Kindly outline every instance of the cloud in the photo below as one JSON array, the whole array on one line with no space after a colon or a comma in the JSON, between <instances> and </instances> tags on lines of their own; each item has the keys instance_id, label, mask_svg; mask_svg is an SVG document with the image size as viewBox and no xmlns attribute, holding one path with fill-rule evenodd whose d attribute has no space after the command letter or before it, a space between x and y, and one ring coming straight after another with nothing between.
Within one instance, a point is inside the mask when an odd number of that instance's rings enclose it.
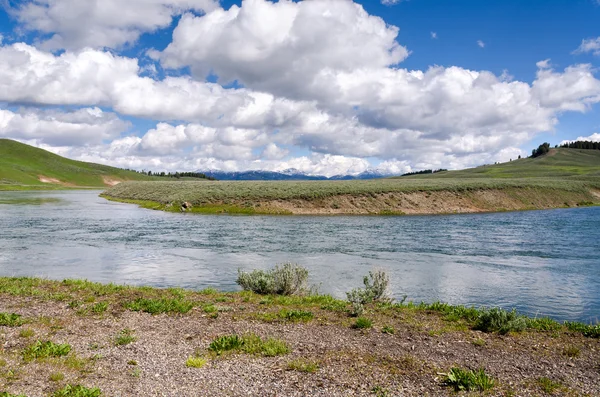
<instances>
[{"instance_id":1,"label":"cloud","mask_svg":"<svg viewBox=\"0 0 600 397\"><path fill-rule=\"evenodd\" d=\"M485 48L486 44L481 40L477 40L477 45L481 48Z\"/></svg>"},{"instance_id":2,"label":"cloud","mask_svg":"<svg viewBox=\"0 0 600 397\"><path fill-rule=\"evenodd\" d=\"M592 53L596 56L600 56L600 37L595 38L583 39L581 45L572 53L575 54Z\"/></svg>"},{"instance_id":3,"label":"cloud","mask_svg":"<svg viewBox=\"0 0 600 397\"><path fill-rule=\"evenodd\" d=\"M79 49L87 47L99 48L104 47L114 48L134 43L142 33L150 32L169 26L174 16L189 10L200 12L209 11L218 7L218 0L103 0L100 6L96 1L76 0L29 0L14 8L7 9L26 30L40 33L41 37L51 36L41 42L41 47L47 49Z\"/></svg>"},{"instance_id":4,"label":"cloud","mask_svg":"<svg viewBox=\"0 0 600 397\"><path fill-rule=\"evenodd\" d=\"M589 136L585 137L581 136L575 139L571 140L564 140L559 144L561 145L578 141L583 141L600 142L600 133L594 133Z\"/></svg>"},{"instance_id":5,"label":"cloud","mask_svg":"<svg viewBox=\"0 0 600 397\"><path fill-rule=\"evenodd\" d=\"M111 140L117 138L122 133L129 129L130 123L121 120L114 113L104 112L98 108L86 108L67 112L56 110L47 110L31 108L22 108L15 112L5 109L0 109L0 136L23 140L35 140L39 144L58 146L66 145L75 146L90 144L98 144L105 140Z\"/></svg>"},{"instance_id":6,"label":"cloud","mask_svg":"<svg viewBox=\"0 0 600 397\"><path fill-rule=\"evenodd\" d=\"M437 33L432 31L431 33L430 31L430 33L432 39L437 39L438 35L437 37Z\"/></svg>"},{"instance_id":7,"label":"cloud","mask_svg":"<svg viewBox=\"0 0 600 397\"><path fill-rule=\"evenodd\" d=\"M381 4L387 5L389 6L398 4L405 0L381 0Z\"/></svg>"},{"instance_id":8,"label":"cloud","mask_svg":"<svg viewBox=\"0 0 600 397\"><path fill-rule=\"evenodd\" d=\"M165 68L180 68L189 66L196 77L202 79L211 73L216 74L221 82L227 83L236 80L249 87L294 99L308 98L312 91L318 90L318 84L332 74L366 68L382 68L399 63L408 56L408 50L396 41L399 28L386 24L383 19L370 15L358 4L348 1L331 0L294 2L284 0L277 3L263 0L245 0L241 7L233 6L228 10L218 9L199 17L189 14L183 16L174 31L172 43L161 53L151 52L153 56L159 59Z\"/></svg>"}]
</instances>

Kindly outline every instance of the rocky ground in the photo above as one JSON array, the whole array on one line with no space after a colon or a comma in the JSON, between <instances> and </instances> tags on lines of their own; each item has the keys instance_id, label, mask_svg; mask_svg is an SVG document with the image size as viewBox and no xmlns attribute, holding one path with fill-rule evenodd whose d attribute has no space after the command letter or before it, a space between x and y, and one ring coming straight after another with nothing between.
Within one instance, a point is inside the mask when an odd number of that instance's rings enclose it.
<instances>
[{"instance_id":1,"label":"rocky ground","mask_svg":"<svg viewBox=\"0 0 600 397\"><path fill-rule=\"evenodd\" d=\"M353 329L356 319L349 316L345 304L330 298L296 298L266 297L250 293L219 293L211 290L199 292L106 286L83 282L65 283L31 279L3 279L0 283L0 312L21 315L11 324L6 314L0 330L0 391L28 397L76 394L55 394L69 384L99 389L104 396L433 396L466 395L505 396L600 396L600 340L561 328L548 331L531 330L503 335L472 330L468 322L433 311L406 306L370 305L363 315L373 322L371 328ZM255 334L266 340L273 337L288 346L288 352L263 353L225 352L219 356L209 349L212 341L222 335L243 335ZM474 371L481 368L494 380L494 386L487 391L457 392L444 381L452 366ZM61 357L31 358L24 352L38 341L71 345L69 353ZM142 298L158 304L155 308L131 306ZM202 367L189 367L189 357L198 357ZM171 308L157 315L142 310L159 312Z\"/></svg>"}]
</instances>

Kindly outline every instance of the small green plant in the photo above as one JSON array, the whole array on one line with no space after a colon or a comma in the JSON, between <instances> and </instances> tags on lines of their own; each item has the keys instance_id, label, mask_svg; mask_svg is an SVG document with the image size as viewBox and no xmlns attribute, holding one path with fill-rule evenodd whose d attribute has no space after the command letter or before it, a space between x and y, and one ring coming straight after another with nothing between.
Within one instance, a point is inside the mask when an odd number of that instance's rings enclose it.
<instances>
[{"instance_id":1,"label":"small green plant","mask_svg":"<svg viewBox=\"0 0 600 397\"><path fill-rule=\"evenodd\" d=\"M269 357L281 355L289 353L290 349L286 343L278 339L272 338L264 340L254 334L248 334L241 337L234 334L222 336L212 341L208 348L208 350L214 354L219 355L229 351L238 352L249 354L261 355Z\"/></svg>"},{"instance_id":2,"label":"small green plant","mask_svg":"<svg viewBox=\"0 0 600 397\"><path fill-rule=\"evenodd\" d=\"M267 271L259 270L254 270L248 273L238 269L238 277L236 281L244 290L249 290L259 294L288 295L305 294L308 290L307 282L308 280L308 270L296 264L288 263L283 264L274 266L276 267Z\"/></svg>"},{"instance_id":3,"label":"small green plant","mask_svg":"<svg viewBox=\"0 0 600 397\"><path fill-rule=\"evenodd\" d=\"M190 311L194 307L194 303L192 302L181 299L151 299L139 298L134 301L126 304L126 308L133 311L140 311L152 314L169 313L179 313L184 314Z\"/></svg>"},{"instance_id":4,"label":"small green plant","mask_svg":"<svg viewBox=\"0 0 600 397\"><path fill-rule=\"evenodd\" d=\"M10 313L0 312L0 326L5 326L14 327L21 326L24 322L22 319L21 315L16 314L14 313Z\"/></svg>"},{"instance_id":5,"label":"small green plant","mask_svg":"<svg viewBox=\"0 0 600 397\"><path fill-rule=\"evenodd\" d=\"M391 334L395 334L395 328L389 325L384 325L386 326L382 327L382 333Z\"/></svg>"},{"instance_id":6,"label":"small green plant","mask_svg":"<svg viewBox=\"0 0 600 397\"><path fill-rule=\"evenodd\" d=\"M59 372L53 372L55 373L51 373L49 377L49 380L55 382L59 382L63 380L64 380L65 377L63 373Z\"/></svg>"},{"instance_id":7,"label":"small green plant","mask_svg":"<svg viewBox=\"0 0 600 397\"><path fill-rule=\"evenodd\" d=\"M563 353L565 355L568 357L573 358L578 357L580 354L580 348L579 348L576 346L568 346L564 348Z\"/></svg>"},{"instance_id":8,"label":"small green plant","mask_svg":"<svg viewBox=\"0 0 600 397\"><path fill-rule=\"evenodd\" d=\"M35 334L35 332L30 328L24 328L26 329L22 329L19 333L19 337L25 338L29 338L34 336Z\"/></svg>"},{"instance_id":9,"label":"small green plant","mask_svg":"<svg viewBox=\"0 0 600 397\"><path fill-rule=\"evenodd\" d=\"M133 330L127 329L122 329L117 335L115 339L115 344L118 346L126 345L131 343L135 341L137 339L136 338L133 333Z\"/></svg>"},{"instance_id":10,"label":"small green plant","mask_svg":"<svg viewBox=\"0 0 600 397\"><path fill-rule=\"evenodd\" d=\"M226 335L219 337L211 342L208 348L208 350L220 356L223 352L234 350L239 350L244 343L243 339L237 335Z\"/></svg>"},{"instance_id":11,"label":"small green plant","mask_svg":"<svg viewBox=\"0 0 600 397\"><path fill-rule=\"evenodd\" d=\"M5 391L4 392L0 392L0 397L28 397L22 394L14 395L16 394L9 393Z\"/></svg>"},{"instance_id":12,"label":"small green plant","mask_svg":"<svg viewBox=\"0 0 600 397\"><path fill-rule=\"evenodd\" d=\"M207 362L207 359L202 357L196 356L191 356L187 358L186 363L185 363L187 367L194 368L200 368L204 366Z\"/></svg>"},{"instance_id":13,"label":"small green plant","mask_svg":"<svg viewBox=\"0 0 600 397\"><path fill-rule=\"evenodd\" d=\"M538 383L540 387L545 393L552 394L560 388L562 387L562 383L554 381L546 377L542 377L538 379Z\"/></svg>"},{"instance_id":14,"label":"small green plant","mask_svg":"<svg viewBox=\"0 0 600 397\"><path fill-rule=\"evenodd\" d=\"M66 356L71 350L71 346L68 344L56 344L50 341L42 341L38 340L33 344L23 350L22 354L25 361L30 361L36 359L51 357L57 357Z\"/></svg>"},{"instance_id":15,"label":"small green plant","mask_svg":"<svg viewBox=\"0 0 600 397\"><path fill-rule=\"evenodd\" d=\"M472 341L472 344L479 347L482 347L486 345L486 341L485 340L481 338L477 338Z\"/></svg>"},{"instance_id":16,"label":"small green plant","mask_svg":"<svg viewBox=\"0 0 600 397\"><path fill-rule=\"evenodd\" d=\"M309 311L295 310L284 310L279 311L279 317L287 321L296 322L307 322L313 319L314 317L313 313Z\"/></svg>"},{"instance_id":17,"label":"small green plant","mask_svg":"<svg viewBox=\"0 0 600 397\"><path fill-rule=\"evenodd\" d=\"M74 385L68 384L63 388L58 390L51 395L53 397L97 397L101 396L101 391L97 388L88 388L84 386L80 385Z\"/></svg>"},{"instance_id":18,"label":"small green plant","mask_svg":"<svg viewBox=\"0 0 600 397\"><path fill-rule=\"evenodd\" d=\"M493 388L495 381L485 373L484 369L480 369L475 371L462 369L454 366L445 376L444 384L453 387L457 391L483 391Z\"/></svg>"},{"instance_id":19,"label":"small green plant","mask_svg":"<svg viewBox=\"0 0 600 397\"><path fill-rule=\"evenodd\" d=\"M291 361L286 365L287 370L291 370L295 371L308 373L312 373L316 372L319 368L318 362L300 358Z\"/></svg>"},{"instance_id":20,"label":"small green plant","mask_svg":"<svg viewBox=\"0 0 600 397\"><path fill-rule=\"evenodd\" d=\"M136 367L131 370L130 374L132 377L139 378L141 376L142 372L142 370L140 368Z\"/></svg>"},{"instance_id":21,"label":"small green plant","mask_svg":"<svg viewBox=\"0 0 600 397\"><path fill-rule=\"evenodd\" d=\"M135 360L130 360L126 363L129 365L136 366L138 365L138 362Z\"/></svg>"},{"instance_id":22,"label":"small green plant","mask_svg":"<svg viewBox=\"0 0 600 397\"><path fill-rule=\"evenodd\" d=\"M352 328L359 329L367 329L372 328L372 322L370 319L363 317L358 317L352 327Z\"/></svg>"},{"instance_id":23,"label":"small green plant","mask_svg":"<svg viewBox=\"0 0 600 397\"><path fill-rule=\"evenodd\" d=\"M7 365L7 361L5 359L1 358L0 359L0 367L5 367Z\"/></svg>"},{"instance_id":24,"label":"small green plant","mask_svg":"<svg viewBox=\"0 0 600 397\"><path fill-rule=\"evenodd\" d=\"M389 395L389 394L388 390L378 385L379 386L375 386L371 391L376 397L388 397Z\"/></svg>"},{"instance_id":25,"label":"small green plant","mask_svg":"<svg viewBox=\"0 0 600 397\"><path fill-rule=\"evenodd\" d=\"M96 314L100 314L105 312L107 310L108 306L108 304L104 302L99 302L91 306L91 312Z\"/></svg>"},{"instance_id":26,"label":"small green plant","mask_svg":"<svg viewBox=\"0 0 600 397\"><path fill-rule=\"evenodd\" d=\"M527 323L525 318L517 314L515 310L509 311L503 310L499 308L493 308L486 310L482 310L475 324L474 329L486 332L497 332L501 334L505 334L509 332L521 332L526 328Z\"/></svg>"}]
</instances>

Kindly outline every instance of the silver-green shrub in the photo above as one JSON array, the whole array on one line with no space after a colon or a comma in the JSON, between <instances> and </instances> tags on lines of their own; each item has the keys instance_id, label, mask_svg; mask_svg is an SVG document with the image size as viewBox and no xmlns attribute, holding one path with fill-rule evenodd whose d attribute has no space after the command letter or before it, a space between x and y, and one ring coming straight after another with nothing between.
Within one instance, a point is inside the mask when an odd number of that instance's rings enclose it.
<instances>
[{"instance_id":1,"label":"silver-green shrub","mask_svg":"<svg viewBox=\"0 0 600 397\"><path fill-rule=\"evenodd\" d=\"M391 301L388 295L387 289L389 284L389 278L385 272L380 270L374 272L370 271L368 275L363 278L364 288L355 288L346 293L347 299L352 304L351 315L354 316L361 316L364 310L364 305L376 301Z\"/></svg>"},{"instance_id":2,"label":"silver-green shrub","mask_svg":"<svg viewBox=\"0 0 600 397\"><path fill-rule=\"evenodd\" d=\"M261 270L254 270L250 272L245 272L238 268L238 277L236 281L244 290L249 290L259 294L295 295L304 294L308 291L308 287L307 283L308 277L308 270L296 264L288 263L280 265L276 265L275 268L265 271Z\"/></svg>"}]
</instances>

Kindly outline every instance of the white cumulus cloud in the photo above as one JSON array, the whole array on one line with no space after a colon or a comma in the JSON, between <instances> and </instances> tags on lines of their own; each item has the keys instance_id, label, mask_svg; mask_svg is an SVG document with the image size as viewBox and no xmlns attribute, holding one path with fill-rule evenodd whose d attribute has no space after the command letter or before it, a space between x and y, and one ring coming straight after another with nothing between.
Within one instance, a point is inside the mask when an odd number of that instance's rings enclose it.
<instances>
[{"instance_id":1,"label":"white cumulus cloud","mask_svg":"<svg viewBox=\"0 0 600 397\"><path fill-rule=\"evenodd\" d=\"M597 56L600 56L600 37L595 38L583 39L581 45L573 52L576 54L588 53L592 53Z\"/></svg>"}]
</instances>

